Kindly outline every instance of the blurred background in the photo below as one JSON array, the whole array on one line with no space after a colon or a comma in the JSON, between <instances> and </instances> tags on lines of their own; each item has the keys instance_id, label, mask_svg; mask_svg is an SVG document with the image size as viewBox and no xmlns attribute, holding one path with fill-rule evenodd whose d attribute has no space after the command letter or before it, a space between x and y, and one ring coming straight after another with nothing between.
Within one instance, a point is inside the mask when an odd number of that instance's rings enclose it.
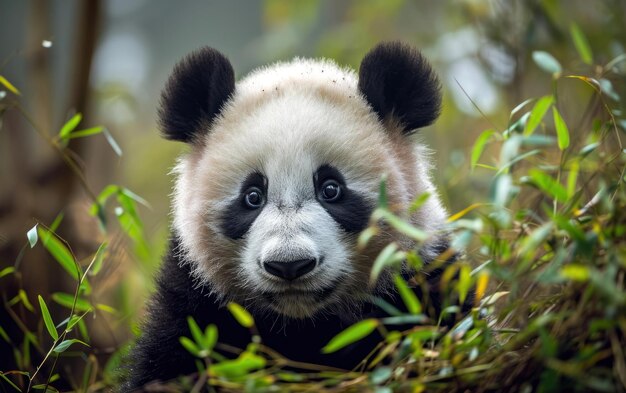
<instances>
[{"instance_id":1,"label":"blurred background","mask_svg":"<svg viewBox=\"0 0 626 393\"><path fill-rule=\"evenodd\" d=\"M72 292L73 279L55 264L43 248L27 248L26 232L37 223L49 225L62 216L57 233L69 243L78 260L90 257L104 240L110 245L101 271L92 283L91 301L114 308L99 307L88 322L95 356L104 360L124 344L136 329L168 236L169 200L173 179L169 172L186 145L161 139L155 121L160 91L174 64L184 55L205 44L218 49L230 58L239 79L255 67L296 56L327 57L357 69L362 56L380 40L402 40L422 49L439 74L444 88L444 110L438 122L418 134L434 151L434 178L451 212L459 211L471 203L486 201L493 172L481 167L470 171L470 151L476 137L486 129L507 129L511 110L525 99L542 96L555 89L551 76L537 67L530 57L535 49L549 52L562 63L565 74L594 74L593 66L579 60L571 30L580 29L589 41L595 64L604 64L624 52L626 40L626 1L620 0L450 0L305 0L223 1L111 0L107 1L49 0L0 0L0 73L21 95L0 84L0 267L19 266L19 282L0 281L0 286L23 288L34 304L38 293L44 297L57 291ZM116 201L107 202L100 218L109 218L105 230L90 210L95 198L110 184L123 186L148 202L137 204L141 225L131 234L115 221ZM101 126L108 131L86 138L71 139L62 149L77 165L72 168L50 141L76 112L83 114L79 129ZM592 96L593 90L584 84L565 81L557 86L565 107L559 109L567 121L582 116L581 98ZM0 324L11 336L20 334L5 305ZM487 151L482 160L486 165L498 159ZM624 90L624 81L613 81L616 88ZM2 368L12 361L2 354ZM53 315L62 306L52 303Z\"/></svg>"}]
</instances>

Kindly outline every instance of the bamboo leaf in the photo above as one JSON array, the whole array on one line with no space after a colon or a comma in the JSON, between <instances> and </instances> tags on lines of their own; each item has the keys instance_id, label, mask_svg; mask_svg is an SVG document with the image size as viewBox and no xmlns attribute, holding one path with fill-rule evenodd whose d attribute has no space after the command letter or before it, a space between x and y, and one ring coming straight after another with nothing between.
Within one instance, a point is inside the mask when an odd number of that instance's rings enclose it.
<instances>
[{"instance_id":1,"label":"bamboo leaf","mask_svg":"<svg viewBox=\"0 0 626 393\"><path fill-rule=\"evenodd\" d=\"M569 137L569 131L567 126L556 107L554 105L552 108L554 121L557 134L557 138L558 144L560 150L564 150L568 147L570 142Z\"/></svg>"},{"instance_id":2,"label":"bamboo leaf","mask_svg":"<svg viewBox=\"0 0 626 393\"><path fill-rule=\"evenodd\" d=\"M59 137L62 139L67 139L67 138L72 131L76 128L82 119L82 115L80 113L76 113L73 117L68 120L62 127L59 133Z\"/></svg>"},{"instance_id":3,"label":"bamboo leaf","mask_svg":"<svg viewBox=\"0 0 626 393\"><path fill-rule=\"evenodd\" d=\"M199 357L200 351L192 340L186 337L181 337L180 336L179 341L184 348L193 355L197 357Z\"/></svg>"},{"instance_id":4,"label":"bamboo leaf","mask_svg":"<svg viewBox=\"0 0 626 393\"><path fill-rule=\"evenodd\" d=\"M530 114L528 121L524 130L524 136L530 135L533 133L545 115L549 108L553 103L554 99L552 95L547 95L538 100L534 106Z\"/></svg>"},{"instance_id":5,"label":"bamboo leaf","mask_svg":"<svg viewBox=\"0 0 626 393\"><path fill-rule=\"evenodd\" d=\"M419 314L423 311L420 303L412 289L408 287L408 286L404 279L399 275L395 275L394 280L395 284L402 299L408 310L412 314Z\"/></svg>"},{"instance_id":6,"label":"bamboo leaf","mask_svg":"<svg viewBox=\"0 0 626 393\"><path fill-rule=\"evenodd\" d=\"M490 129L482 132L476 140L473 146L471 154L471 166L472 170L475 168L478 161L484 150L487 143L491 137L496 132Z\"/></svg>"},{"instance_id":7,"label":"bamboo leaf","mask_svg":"<svg viewBox=\"0 0 626 393\"><path fill-rule=\"evenodd\" d=\"M378 320L374 319L366 319L355 324L349 327L332 338L327 345L322 348L322 352L326 354L332 353L337 351L369 335L376 329L379 324Z\"/></svg>"},{"instance_id":8,"label":"bamboo leaf","mask_svg":"<svg viewBox=\"0 0 626 393\"><path fill-rule=\"evenodd\" d=\"M29 242L30 248L33 248L36 244L38 240L37 228L38 224L35 225L35 226L30 229L27 233L27 238Z\"/></svg>"},{"instance_id":9,"label":"bamboo leaf","mask_svg":"<svg viewBox=\"0 0 626 393\"><path fill-rule=\"evenodd\" d=\"M63 242L56 237L56 235L41 227L38 228L39 236L42 238L44 246L54 258L73 278L79 281L81 274L79 270L79 267L70 251Z\"/></svg>"},{"instance_id":10,"label":"bamboo leaf","mask_svg":"<svg viewBox=\"0 0 626 393\"><path fill-rule=\"evenodd\" d=\"M553 75L553 77L558 77L562 71L562 68L560 64L550 53L543 51L535 51L532 53L532 57L536 64L543 70Z\"/></svg>"},{"instance_id":11,"label":"bamboo leaf","mask_svg":"<svg viewBox=\"0 0 626 393\"><path fill-rule=\"evenodd\" d=\"M588 40L582 31L576 23L572 23L570 26L570 32L576 49L582 61L587 64L591 65L593 61L593 57Z\"/></svg>"},{"instance_id":12,"label":"bamboo leaf","mask_svg":"<svg viewBox=\"0 0 626 393\"><path fill-rule=\"evenodd\" d=\"M567 191L562 185L549 175L542 171L534 168L529 171L530 178L535 185L540 189L553 198L559 202L566 202L568 195Z\"/></svg>"},{"instance_id":13,"label":"bamboo leaf","mask_svg":"<svg viewBox=\"0 0 626 393\"><path fill-rule=\"evenodd\" d=\"M193 317L189 316L187 318L188 325L193 338L195 342L196 343L200 345L202 349L205 349L206 345L203 333L202 331L197 324Z\"/></svg>"},{"instance_id":14,"label":"bamboo leaf","mask_svg":"<svg viewBox=\"0 0 626 393\"><path fill-rule=\"evenodd\" d=\"M65 340L60 343L54 348L54 352L59 353L61 353L68 349L72 344L77 343L84 345L88 347L90 346L86 343L80 340L76 339L68 339L70 340Z\"/></svg>"},{"instance_id":15,"label":"bamboo leaf","mask_svg":"<svg viewBox=\"0 0 626 393\"><path fill-rule=\"evenodd\" d=\"M97 127L93 127L81 130L71 132L65 139L72 139L90 136L93 135L100 133L103 131L103 127L99 126L95 126Z\"/></svg>"},{"instance_id":16,"label":"bamboo leaf","mask_svg":"<svg viewBox=\"0 0 626 393\"><path fill-rule=\"evenodd\" d=\"M122 151L120 147L108 129L104 128L103 129L102 131L107 141L116 154L120 157L122 156Z\"/></svg>"},{"instance_id":17,"label":"bamboo leaf","mask_svg":"<svg viewBox=\"0 0 626 393\"><path fill-rule=\"evenodd\" d=\"M7 89L17 95L19 95L21 94L17 88L12 84L4 77L0 75L0 84L4 85Z\"/></svg>"},{"instance_id":18,"label":"bamboo leaf","mask_svg":"<svg viewBox=\"0 0 626 393\"><path fill-rule=\"evenodd\" d=\"M76 298L76 301L74 305L74 295L69 294L61 292L54 292L51 297L54 301L59 304L71 310L73 306L75 311L90 311L92 308L90 303L86 300L80 297Z\"/></svg>"},{"instance_id":19,"label":"bamboo leaf","mask_svg":"<svg viewBox=\"0 0 626 393\"><path fill-rule=\"evenodd\" d=\"M59 337L57 332L55 326L46 304L43 298L38 294L38 298L45 326L49 333L52 338L56 341Z\"/></svg>"},{"instance_id":20,"label":"bamboo leaf","mask_svg":"<svg viewBox=\"0 0 626 393\"><path fill-rule=\"evenodd\" d=\"M254 322L253 318L249 312L237 303L231 302L227 304L228 309L235 318L239 323L241 325L247 328L250 328L254 326Z\"/></svg>"}]
</instances>

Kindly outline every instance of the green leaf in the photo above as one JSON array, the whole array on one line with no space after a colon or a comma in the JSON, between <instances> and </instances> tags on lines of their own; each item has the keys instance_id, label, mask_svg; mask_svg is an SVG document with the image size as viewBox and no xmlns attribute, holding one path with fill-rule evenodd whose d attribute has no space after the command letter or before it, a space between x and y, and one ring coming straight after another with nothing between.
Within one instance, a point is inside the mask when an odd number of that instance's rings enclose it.
<instances>
[{"instance_id":1,"label":"green leaf","mask_svg":"<svg viewBox=\"0 0 626 393\"><path fill-rule=\"evenodd\" d=\"M476 140L472 149L471 156L471 166L472 170L474 169L483 152L487 142L488 142L491 137L496 132L490 129L482 132Z\"/></svg>"},{"instance_id":2,"label":"green leaf","mask_svg":"<svg viewBox=\"0 0 626 393\"><path fill-rule=\"evenodd\" d=\"M29 311L34 312L34 308L30 302L28 298L27 294L24 289L19 289L17 297L22 303Z\"/></svg>"},{"instance_id":3,"label":"green leaf","mask_svg":"<svg viewBox=\"0 0 626 393\"><path fill-rule=\"evenodd\" d=\"M204 338L206 346L205 349L211 351L214 347L217 342L218 338L218 331L217 326L213 324L209 324L206 328L204 334Z\"/></svg>"},{"instance_id":4,"label":"green leaf","mask_svg":"<svg viewBox=\"0 0 626 393\"><path fill-rule=\"evenodd\" d=\"M379 254L373 263L371 272L370 276L370 280L373 284L378 278L378 277L384 268L391 265L394 260L393 257L397 250L398 249L396 243L392 242L385 247Z\"/></svg>"},{"instance_id":5,"label":"green leaf","mask_svg":"<svg viewBox=\"0 0 626 393\"><path fill-rule=\"evenodd\" d=\"M15 272L15 268L12 266L10 266L5 268L1 270L0 271L0 278L6 276Z\"/></svg>"},{"instance_id":6,"label":"green leaf","mask_svg":"<svg viewBox=\"0 0 626 393\"><path fill-rule=\"evenodd\" d=\"M593 57L588 40L582 31L576 23L572 23L570 26L570 32L576 49L582 61L587 64L591 65L593 61Z\"/></svg>"},{"instance_id":7,"label":"green leaf","mask_svg":"<svg viewBox=\"0 0 626 393\"><path fill-rule=\"evenodd\" d=\"M570 142L569 137L569 132L567 126L556 107L557 106L552 106L554 122L557 134L557 138L558 144L560 150L564 150L568 147Z\"/></svg>"},{"instance_id":8,"label":"green leaf","mask_svg":"<svg viewBox=\"0 0 626 393\"><path fill-rule=\"evenodd\" d=\"M358 238L357 245L360 248L364 248L369 242L372 238L378 234L379 230L376 226L370 226L364 230L360 233Z\"/></svg>"},{"instance_id":9,"label":"green leaf","mask_svg":"<svg viewBox=\"0 0 626 393\"><path fill-rule=\"evenodd\" d=\"M530 114L528 121L524 130L524 135L531 135L535 130L539 124L554 101L553 95L548 95L539 99L533 108Z\"/></svg>"},{"instance_id":10,"label":"green leaf","mask_svg":"<svg viewBox=\"0 0 626 393\"><path fill-rule=\"evenodd\" d=\"M547 52L543 51L535 51L532 53L532 57L536 64L543 70L551 74L555 77L558 77L562 71L562 68L560 64L552 55Z\"/></svg>"},{"instance_id":11,"label":"green leaf","mask_svg":"<svg viewBox=\"0 0 626 393\"><path fill-rule=\"evenodd\" d=\"M411 288L409 288L407 284L403 278L399 275L395 275L394 280L397 289L402 299L408 310L412 314L419 314L423 311L420 303L416 295Z\"/></svg>"},{"instance_id":12,"label":"green leaf","mask_svg":"<svg viewBox=\"0 0 626 393\"><path fill-rule=\"evenodd\" d=\"M414 199L409 207L409 213L412 214L416 212L430 197L432 193L426 192L421 193L418 197Z\"/></svg>"},{"instance_id":13,"label":"green leaf","mask_svg":"<svg viewBox=\"0 0 626 393\"><path fill-rule=\"evenodd\" d=\"M75 306L74 303L74 295L69 294L61 292L54 292L51 297L54 301L59 304L69 309L72 309L73 304L75 311L90 311L92 308L91 304L86 300L82 298L78 297L76 300Z\"/></svg>"},{"instance_id":14,"label":"green leaf","mask_svg":"<svg viewBox=\"0 0 626 393\"><path fill-rule=\"evenodd\" d=\"M55 347L54 348L54 352L59 353L61 353L68 349L72 344L77 343L84 345L88 347L90 346L86 343L80 340L76 339L68 339L70 340L65 340L60 343Z\"/></svg>"},{"instance_id":15,"label":"green leaf","mask_svg":"<svg viewBox=\"0 0 626 393\"><path fill-rule=\"evenodd\" d=\"M212 366L209 370L210 373L214 375L221 376L231 379L239 378L248 375L251 371L263 368L267 364L266 360L262 357L253 353L246 351L241 354L237 359L223 361Z\"/></svg>"},{"instance_id":16,"label":"green leaf","mask_svg":"<svg viewBox=\"0 0 626 393\"><path fill-rule=\"evenodd\" d=\"M19 90L4 77L0 75L0 84L4 85L7 89L17 95L21 95L20 94Z\"/></svg>"},{"instance_id":17,"label":"green leaf","mask_svg":"<svg viewBox=\"0 0 626 393\"><path fill-rule=\"evenodd\" d=\"M81 272L79 271L79 267L70 251L62 241L57 238L55 234L41 227L38 228L39 235L42 239L44 246L59 264L76 280L80 280Z\"/></svg>"},{"instance_id":18,"label":"green leaf","mask_svg":"<svg viewBox=\"0 0 626 393\"><path fill-rule=\"evenodd\" d=\"M400 218L391 212L385 209L380 208L375 210L372 216L374 220L383 219L392 227L399 232L415 240L422 242L426 240L429 236L426 232L416 227Z\"/></svg>"},{"instance_id":19,"label":"green leaf","mask_svg":"<svg viewBox=\"0 0 626 393\"><path fill-rule=\"evenodd\" d=\"M570 166L568 175L567 180L567 189L568 199L575 195L578 176L580 170L580 166L579 161L576 159L572 161Z\"/></svg>"},{"instance_id":20,"label":"green leaf","mask_svg":"<svg viewBox=\"0 0 626 393\"><path fill-rule=\"evenodd\" d=\"M76 128L82 119L82 115L80 113L76 113L74 116L63 125L59 133L59 137L62 139L67 139L68 135Z\"/></svg>"},{"instance_id":21,"label":"green leaf","mask_svg":"<svg viewBox=\"0 0 626 393\"><path fill-rule=\"evenodd\" d=\"M197 357L201 357L200 354L200 350L192 340L186 337L181 337L180 336L179 341L184 348L193 355Z\"/></svg>"},{"instance_id":22,"label":"green leaf","mask_svg":"<svg viewBox=\"0 0 626 393\"><path fill-rule=\"evenodd\" d=\"M563 266L560 270L560 275L565 278L570 280L575 281L583 282L588 280L590 276L589 268L587 266L579 264L571 264Z\"/></svg>"},{"instance_id":23,"label":"green leaf","mask_svg":"<svg viewBox=\"0 0 626 393\"><path fill-rule=\"evenodd\" d=\"M90 264L86 270L85 274L89 273L89 276L94 276L98 274L102 267L103 262L106 254L107 245L106 241L100 245L93 258Z\"/></svg>"},{"instance_id":24,"label":"green leaf","mask_svg":"<svg viewBox=\"0 0 626 393\"><path fill-rule=\"evenodd\" d=\"M227 306L228 309L238 322L241 325L247 328L250 328L254 326L254 322L253 318L249 312L237 303L231 302Z\"/></svg>"},{"instance_id":25,"label":"green leaf","mask_svg":"<svg viewBox=\"0 0 626 393\"><path fill-rule=\"evenodd\" d=\"M349 327L332 338L326 346L322 348L322 352L326 354L332 353L369 335L376 329L379 324L378 320L374 319L366 319L355 324Z\"/></svg>"},{"instance_id":26,"label":"green leaf","mask_svg":"<svg viewBox=\"0 0 626 393\"><path fill-rule=\"evenodd\" d=\"M201 329L199 327L193 317L189 316L187 318L188 325L193 338L195 342L196 343L200 345L203 350L206 346L204 336Z\"/></svg>"},{"instance_id":27,"label":"green leaf","mask_svg":"<svg viewBox=\"0 0 626 393\"><path fill-rule=\"evenodd\" d=\"M421 314L414 315L406 315L387 317L380 320L385 325L397 325L412 324L410 325L422 324L428 321L428 319L425 315Z\"/></svg>"},{"instance_id":28,"label":"green leaf","mask_svg":"<svg viewBox=\"0 0 626 393\"><path fill-rule=\"evenodd\" d=\"M51 337L56 341L59 337L57 332L53 321L46 304L43 298L39 294L38 297L44 323Z\"/></svg>"},{"instance_id":29,"label":"green leaf","mask_svg":"<svg viewBox=\"0 0 626 393\"><path fill-rule=\"evenodd\" d=\"M457 290L459 294L459 300L462 305L464 303L468 293L472 286L471 271L470 267L464 263L460 268L458 282L457 286Z\"/></svg>"},{"instance_id":30,"label":"green leaf","mask_svg":"<svg viewBox=\"0 0 626 393\"><path fill-rule=\"evenodd\" d=\"M552 197L559 202L563 203L567 201L568 195L567 191L562 185L549 175L538 169L534 168L529 171L530 178L534 184L548 195Z\"/></svg>"},{"instance_id":31,"label":"green leaf","mask_svg":"<svg viewBox=\"0 0 626 393\"><path fill-rule=\"evenodd\" d=\"M35 225L35 226L30 229L27 233L27 238L29 242L30 248L33 248L36 244L38 240L37 228L38 224Z\"/></svg>"},{"instance_id":32,"label":"green leaf","mask_svg":"<svg viewBox=\"0 0 626 393\"><path fill-rule=\"evenodd\" d=\"M103 132L103 127L101 126L95 126L97 127L93 127L81 130L71 132L65 139L72 139L90 136L93 135Z\"/></svg>"},{"instance_id":33,"label":"green leaf","mask_svg":"<svg viewBox=\"0 0 626 393\"><path fill-rule=\"evenodd\" d=\"M1 378L11 386L19 392L22 392L22 390L16 385L2 372L0 372L0 378ZM27 373L26 376L28 377Z\"/></svg>"}]
</instances>

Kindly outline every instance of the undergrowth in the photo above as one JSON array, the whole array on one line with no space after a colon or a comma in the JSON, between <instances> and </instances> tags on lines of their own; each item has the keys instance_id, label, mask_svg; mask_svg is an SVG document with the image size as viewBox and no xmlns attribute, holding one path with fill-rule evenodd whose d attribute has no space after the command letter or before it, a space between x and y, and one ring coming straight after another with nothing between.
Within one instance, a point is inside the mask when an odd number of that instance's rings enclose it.
<instances>
[{"instance_id":1,"label":"undergrowth","mask_svg":"<svg viewBox=\"0 0 626 393\"><path fill-rule=\"evenodd\" d=\"M554 391L626 391L626 190L625 186L626 152L622 143L626 130L623 102L614 81L623 81L625 54L603 65L596 65L590 75L573 75L563 70L558 61L546 52L534 52L535 64L550 74L552 84L542 97L528 99L511 111L508 124L483 131L471 149L472 169L493 172L491 192L484 200L450 216L445 230L451 237L451 247L438 258L444 262L453 253L463 250L461 260L445 269L440 284L444 305L440 318L426 318L426 306L408 286L425 285L424 275L441 264L423 266L418 256L419 247L429 236L403 220L404 212L394 212L387 206L383 181L379 206L359 240L362 246L375 237L383 222L416 241L415 250L403 250L396 244L389 244L373 262L372 281L384 269L396 269L405 261L418 272L409 284L397 275L395 284L410 313L390 309L390 318L362 320L338 335L323 350L331 353L378 330L385 339L356 370L346 372L309 365L310 373L292 373L285 368L294 364L263 345L258 337L233 360L220 356L219 331L213 326L199 326L190 318L191 337L181 337L181 343L198 361L198 374L165 383L160 389L199 391L208 385L208 390L261 392L284 391L460 392L465 391L549 392ZM19 282L30 272L20 270L20 260L1 270L3 306L9 320L19 328L19 334L10 334L0 325L0 337L11 350L1 356L12 360L14 367L0 371L3 391L95 391L111 388L121 348L104 363L93 352L85 319L96 312L117 312L93 295L92 280L111 257L104 242L87 259L77 260L70 246L55 233L63 216L51 223L38 223L24 236L24 253L32 247L44 247L75 282L74 293L56 292L47 297L25 292ZM114 204L115 217L131 241L136 255L148 257L149 251L136 205L145 201L126 188L112 184L93 198L92 214L107 234L106 203ZM592 92L586 110L577 123L567 124L560 110L559 85L568 79L586 85ZM82 176L66 148L67 140L106 132L101 126L79 130L80 116L76 114L55 136L41 135ZM253 316L235 303L228 306L239 323L255 332ZM465 301L471 292L475 298L470 314L460 316L457 300ZM3 100L3 111L15 107L28 118L16 94ZM83 377L76 379L63 363L82 363ZM591 63L590 52L584 40L576 43L583 61ZM64 314L51 314L48 307L52 301L66 308ZM439 322L449 314L458 320L450 330ZM415 322L413 329L397 331L394 326ZM0 82L14 94L19 92L3 77ZM417 197L413 210L429 197L425 195ZM112 148L119 149L108 133ZM25 322L35 316L37 324Z\"/></svg>"}]
</instances>

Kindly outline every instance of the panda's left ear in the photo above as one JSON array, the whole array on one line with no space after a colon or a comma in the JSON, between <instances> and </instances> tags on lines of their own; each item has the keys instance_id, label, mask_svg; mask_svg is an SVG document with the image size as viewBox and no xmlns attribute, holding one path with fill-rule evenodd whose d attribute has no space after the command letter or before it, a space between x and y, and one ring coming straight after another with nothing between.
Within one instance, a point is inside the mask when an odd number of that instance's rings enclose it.
<instances>
[{"instance_id":1,"label":"panda's left ear","mask_svg":"<svg viewBox=\"0 0 626 393\"><path fill-rule=\"evenodd\" d=\"M439 80L429 64L419 51L405 44L397 42L380 43L363 58L359 70L359 79L358 88L382 121L390 117L398 121L402 125L404 134L413 133L419 128L429 125L439 116L441 104L441 92Z\"/></svg>"},{"instance_id":2,"label":"panda's left ear","mask_svg":"<svg viewBox=\"0 0 626 393\"><path fill-rule=\"evenodd\" d=\"M162 93L158 114L162 133L168 139L186 142L193 142L211 123L218 114L235 89L234 71L228 59L218 51L209 47L204 47L189 54L178 63L170 76Z\"/></svg>"}]
</instances>

